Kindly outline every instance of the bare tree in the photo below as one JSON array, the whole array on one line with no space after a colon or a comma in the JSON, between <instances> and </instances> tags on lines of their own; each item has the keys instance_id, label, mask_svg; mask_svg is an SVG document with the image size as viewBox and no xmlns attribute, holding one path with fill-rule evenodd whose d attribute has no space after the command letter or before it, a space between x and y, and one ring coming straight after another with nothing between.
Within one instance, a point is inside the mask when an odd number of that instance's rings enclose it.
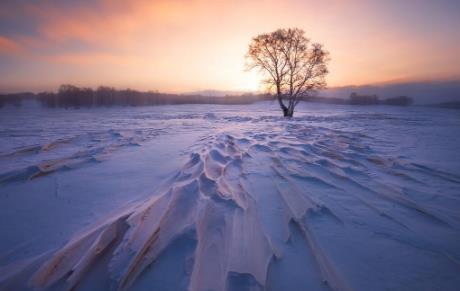
<instances>
[{"instance_id":1,"label":"bare tree","mask_svg":"<svg viewBox=\"0 0 460 291\"><path fill-rule=\"evenodd\" d=\"M247 64L249 69L259 69L264 75L265 79L264 81L270 91L275 91L275 95L277 99L285 117L292 117L296 106L300 101L310 96L319 89L326 87L325 77L328 72L327 66L329 59L329 53L325 50L321 44L313 43L306 37L303 30L296 28L290 29L279 29L270 33L261 34L251 40L247 56Z\"/></svg>"}]
</instances>

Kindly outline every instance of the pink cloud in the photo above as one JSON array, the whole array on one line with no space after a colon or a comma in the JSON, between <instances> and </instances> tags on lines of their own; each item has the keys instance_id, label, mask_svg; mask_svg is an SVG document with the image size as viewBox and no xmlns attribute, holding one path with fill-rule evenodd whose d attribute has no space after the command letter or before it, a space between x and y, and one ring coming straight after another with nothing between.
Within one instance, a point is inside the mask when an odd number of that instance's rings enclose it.
<instances>
[{"instance_id":1,"label":"pink cloud","mask_svg":"<svg viewBox=\"0 0 460 291\"><path fill-rule=\"evenodd\" d=\"M18 55L22 55L24 52L24 50L20 44L14 40L0 35L0 54L9 55L14 55L12 56Z\"/></svg>"},{"instance_id":2,"label":"pink cloud","mask_svg":"<svg viewBox=\"0 0 460 291\"><path fill-rule=\"evenodd\" d=\"M358 1L319 1L298 0L278 1L274 0L232 1L188 0L135 0L131 1L100 0L60 4L53 1L27 2L20 7L22 13L15 13L30 19L34 27L28 35L19 34L0 39L0 53L15 58L28 58L32 66L48 66L47 74L59 75L66 68L69 72L82 71L82 79L89 72L102 72L96 76L110 80L164 85L169 82L175 83L169 87L204 87L235 88L248 81L243 71L244 55L251 37L263 32L268 32L280 27L296 26L305 29L309 37L324 44L331 53L332 59L328 78L330 85L337 85L373 83L398 78L424 78L441 75L458 75L458 58L454 58L460 42L440 30L435 42L425 42L412 32L411 26L398 25L391 16L382 14L375 3ZM443 47L443 54L437 53L439 47Z\"/></svg>"},{"instance_id":3,"label":"pink cloud","mask_svg":"<svg viewBox=\"0 0 460 291\"><path fill-rule=\"evenodd\" d=\"M140 36L164 31L169 26L184 24L190 19L197 8L192 4L197 1L170 0L152 1L114 1L107 0L95 2L93 6L77 4L69 8L58 7L51 5L28 4L26 10L29 15L39 20L38 29L41 37L53 42L66 42L74 40L93 45L102 45L113 44L120 46L132 44L134 40L138 40Z\"/></svg>"},{"instance_id":4,"label":"pink cloud","mask_svg":"<svg viewBox=\"0 0 460 291\"><path fill-rule=\"evenodd\" d=\"M63 54L59 54L51 56L44 57L43 59L54 63L65 64L78 65L85 66L95 64L124 65L131 65L142 64L141 59L135 56L125 55L121 55L105 53L67 53Z\"/></svg>"}]
</instances>

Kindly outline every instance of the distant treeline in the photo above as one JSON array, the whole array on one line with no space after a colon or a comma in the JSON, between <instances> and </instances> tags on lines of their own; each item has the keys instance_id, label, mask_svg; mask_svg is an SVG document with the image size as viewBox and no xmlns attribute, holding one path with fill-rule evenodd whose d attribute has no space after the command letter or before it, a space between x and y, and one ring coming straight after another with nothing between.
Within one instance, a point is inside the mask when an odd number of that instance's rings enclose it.
<instances>
[{"instance_id":1,"label":"distant treeline","mask_svg":"<svg viewBox=\"0 0 460 291\"><path fill-rule=\"evenodd\" d=\"M42 92L37 94L31 93L0 94L0 107L6 105L21 106L22 101L28 99L36 100L44 106L53 108L60 107L67 108L124 106L166 105L181 104L250 104L258 101L271 100L275 100L272 94L257 94L227 95L222 97L212 96L205 96L197 94L190 95L161 93L152 91L144 92L128 89L118 90L111 87L101 86L95 90L91 88L79 87L71 85L61 85L57 92ZM413 104L413 99L406 96L400 96L381 100L375 95L359 95L353 92L348 99L337 98L311 97L305 98L304 101L321 103L350 105L386 105L407 106Z\"/></svg>"},{"instance_id":2,"label":"distant treeline","mask_svg":"<svg viewBox=\"0 0 460 291\"><path fill-rule=\"evenodd\" d=\"M36 96L34 93L30 93L26 92L28 93L24 93L4 94L0 94L0 108L1 108L6 105L10 105L19 107L20 106L21 106L23 100L27 99L31 99L35 97Z\"/></svg>"},{"instance_id":3,"label":"distant treeline","mask_svg":"<svg viewBox=\"0 0 460 291\"><path fill-rule=\"evenodd\" d=\"M119 90L109 87L102 86L94 90L90 88L81 88L71 85L61 85L57 93L51 92L45 92L37 94L38 100L43 104L49 107L73 107L77 108L82 107L105 106L134 106L157 105L182 104L247 104L263 100L271 99L272 97L266 94L249 94L234 96L215 97L211 96L193 95L169 94L150 91L148 92L143 92L130 89Z\"/></svg>"},{"instance_id":4,"label":"distant treeline","mask_svg":"<svg viewBox=\"0 0 460 291\"><path fill-rule=\"evenodd\" d=\"M256 94L228 95L220 97L213 96L174 94L162 93L151 91L145 92L129 89L118 90L112 87L100 86L95 90L91 88L72 86L74 85L61 85L57 92L42 92L37 94L31 93L0 94L0 108L6 105L21 106L22 101L29 99L36 100L44 106L54 108L58 107L69 108L94 107L105 106L105 107L116 106L135 106L158 105L189 104L248 104L264 100L271 100L274 98L269 94Z\"/></svg>"},{"instance_id":5,"label":"distant treeline","mask_svg":"<svg viewBox=\"0 0 460 291\"><path fill-rule=\"evenodd\" d=\"M379 99L377 95L360 95L356 93L351 93L349 100L349 103L353 105L377 105L381 104L384 105L403 106L413 105L413 100L411 97L405 96L401 96L389 98L382 100Z\"/></svg>"}]
</instances>

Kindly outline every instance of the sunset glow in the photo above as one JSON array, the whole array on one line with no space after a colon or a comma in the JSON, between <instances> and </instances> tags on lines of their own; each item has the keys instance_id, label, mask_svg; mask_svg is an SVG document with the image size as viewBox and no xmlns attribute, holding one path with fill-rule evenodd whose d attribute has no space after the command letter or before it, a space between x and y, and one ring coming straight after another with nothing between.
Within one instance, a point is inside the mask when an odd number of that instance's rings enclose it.
<instances>
[{"instance_id":1,"label":"sunset glow","mask_svg":"<svg viewBox=\"0 0 460 291\"><path fill-rule=\"evenodd\" d=\"M171 92L185 92L209 89L247 91L260 90L259 78L255 73L246 71L244 58L251 38L260 33L272 31L280 27L300 27L314 41L322 43L331 54L330 73L327 79L329 86L359 85L401 81L454 79L460 77L460 31L460 7L457 1L433 1L423 0L401 1L258 1L207 1L203 0L183 1L100 1L70 1L2 1L0 11L0 91L37 90L54 90L61 83L71 83L83 86L105 85Z\"/></svg>"}]
</instances>

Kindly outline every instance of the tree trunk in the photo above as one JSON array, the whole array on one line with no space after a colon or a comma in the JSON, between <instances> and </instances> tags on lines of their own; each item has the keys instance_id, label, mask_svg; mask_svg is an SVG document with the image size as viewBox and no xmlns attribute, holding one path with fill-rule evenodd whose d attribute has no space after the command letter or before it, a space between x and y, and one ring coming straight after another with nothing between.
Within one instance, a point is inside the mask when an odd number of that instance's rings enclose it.
<instances>
[{"instance_id":1,"label":"tree trunk","mask_svg":"<svg viewBox=\"0 0 460 291\"><path fill-rule=\"evenodd\" d=\"M295 108L287 108L283 109L284 118L285 117L293 117L294 109Z\"/></svg>"},{"instance_id":2,"label":"tree trunk","mask_svg":"<svg viewBox=\"0 0 460 291\"><path fill-rule=\"evenodd\" d=\"M293 117L294 109L294 107L287 107L283 104L280 103L280 106L283 112L283 116L286 117Z\"/></svg>"},{"instance_id":3,"label":"tree trunk","mask_svg":"<svg viewBox=\"0 0 460 291\"><path fill-rule=\"evenodd\" d=\"M286 107L281 107L281 108L283 112L283 116L286 117L288 116L288 108Z\"/></svg>"},{"instance_id":4,"label":"tree trunk","mask_svg":"<svg viewBox=\"0 0 460 291\"><path fill-rule=\"evenodd\" d=\"M278 90L277 95L277 99L279 103L280 107L281 108L283 112L283 116L285 117L289 116L289 110L287 106L285 106L282 100L281 93L279 89Z\"/></svg>"},{"instance_id":5,"label":"tree trunk","mask_svg":"<svg viewBox=\"0 0 460 291\"><path fill-rule=\"evenodd\" d=\"M280 107L281 108L283 112L283 116L286 117L292 117L294 112L294 107L291 101L289 104L289 106L287 106L283 103L281 95L281 93L278 88L277 97L277 99L279 103Z\"/></svg>"},{"instance_id":6,"label":"tree trunk","mask_svg":"<svg viewBox=\"0 0 460 291\"><path fill-rule=\"evenodd\" d=\"M295 99L290 98L289 101L289 103L286 109L286 110L283 111L284 115L284 117L293 117L294 110L295 104Z\"/></svg>"}]
</instances>

